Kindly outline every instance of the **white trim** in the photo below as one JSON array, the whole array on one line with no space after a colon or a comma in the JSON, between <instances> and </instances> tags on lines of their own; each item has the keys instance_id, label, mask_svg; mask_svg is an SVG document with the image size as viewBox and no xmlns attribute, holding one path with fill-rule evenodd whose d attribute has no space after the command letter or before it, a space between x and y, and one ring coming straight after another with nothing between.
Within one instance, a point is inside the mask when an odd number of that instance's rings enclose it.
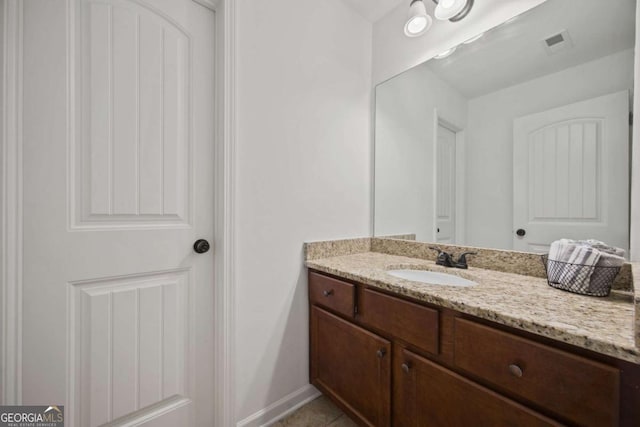
<instances>
[{"instance_id":1,"label":"white trim","mask_svg":"<svg viewBox=\"0 0 640 427\"><path fill-rule=\"evenodd\" d=\"M377 93L377 88L375 85L371 85L370 102L370 122L369 131L370 149L370 183L369 194L370 198L369 202L370 208L370 236L376 236L375 230L376 224L375 218L376 190L376 141L375 137L376 133L377 115L378 110L376 105Z\"/></svg>"},{"instance_id":2,"label":"white trim","mask_svg":"<svg viewBox=\"0 0 640 427\"><path fill-rule=\"evenodd\" d=\"M455 244L460 245L466 244L466 135L464 130L458 130L456 133L456 205L456 210L455 214L456 220L456 225Z\"/></svg>"},{"instance_id":3,"label":"white trim","mask_svg":"<svg viewBox=\"0 0 640 427\"><path fill-rule=\"evenodd\" d=\"M263 409L238 422L236 427L263 427L271 425L298 409L302 406L322 395L316 388L309 384L293 392Z\"/></svg>"},{"instance_id":4,"label":"white trim","mask_svg":"<svg viewBox=\"0 0 640 427\"><path fill-rule=\"evenodd\" d=\"M634 83L635 90L633 103L634 121L632 141L632 153L630 199L630 261L640 261L640 121L637 114L640 113L640 91L637 90L640 84L640 32L638 25L640 25L640 7L636 7L636 11L635 60Z\"/></svg>"},{"instance_id":5,"label":"white trim","mask_svg":"<svg viewBox=\"0 0 640 427\"><path fill-rule=\"evenodd\" d=\"M76 64L76 0L67 0L65 5L67 14L65 27L66 33L66 65L67 127L66 140L67 146L67 190L69 195L74 193L72 185L76 178L70 172L75 170L75 151L74 147L76 135ZM75 331L75 319L72 314L74 313L70 304L67 308L67 353L66 376L67 380L66 389L66 421L68 426L74 426L80 415L80 405L76 405L74 400L80 389L79 377L75 370L78 359L75 349L75 335L68 332ZM75 215L75 202L68 196L67 218L69 227L73 224L72 216ZM67 287L67 302L72 301L73 293L71 287Z\"/></svg>"},{"instance_id":6,"label":"white trim","mask_svg":"<svg viewBox=\"0 0 640 427\"><path fill-rule=\"evenodd\" d=\"M432 213L432 238L428 241L438 242L438 223L437 204L438 191L437 186L438 178L437 180L438 162L438 128L440 120L437 107L433 109L433 140L431 149L432 157L432 182L432 201L431 205Z\"/></svg>"},{"instance_id":7,"label":"white trim","mask_svg":"<svg viewBox=\"0 0 640 427\"><path fill-rule=\"evenodd\" d=\"M437 108L434 108L434 115L433 176L433 202L434 216L433 241L437 243L437 166L438 127L442 126L455 133L456 165L456 179L455 218L455 226L454 243L459 245L465 243L466 237L465 220L465 198L466 167L465 160L466 151L465 138L465 132L463 128L444 117L440 116Z\"/></svg>"},{"instance_id":8,"label":"white trim","mask_svg":"<svg viewBox=\"0 0 640 427\"><path fill-rule=\"evenodd\" d=\"M1 377L0 403L7 405L21 405L22 385L22 225L22 101L23 2L19 0L2 0L1 6L4 12L4 20L2 28L4 32L3 61L3 115L1 192L2 212L2 276L1 280L2 298Z\"/></svg>"},{"instance_id":9,"label":"white trim","mask_svg":"<svg viewBox=\"0 0 640 427\"><path fill-rule=\"evenodd\" d=\"M235 424L235 267L235 170L236 120L236 20L234 0L219 0L216 9L216 61L217 125L215 196L214 219L215 307L215 351L214 358L215 392L214 410L216 427L227 427Z\"/></svg>"}]
</instances>

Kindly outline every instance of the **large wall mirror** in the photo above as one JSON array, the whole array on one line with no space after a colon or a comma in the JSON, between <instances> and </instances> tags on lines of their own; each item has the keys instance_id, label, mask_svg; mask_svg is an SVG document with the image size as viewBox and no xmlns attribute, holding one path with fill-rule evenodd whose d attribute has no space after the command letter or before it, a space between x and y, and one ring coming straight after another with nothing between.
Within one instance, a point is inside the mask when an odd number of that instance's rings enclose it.
<instances>
[{"instance_id":1,"label":"large wall mirror","mask_svg":"<svg viewBox=\"0 0 640 427\"><path fill-rule=\"evenodd\" d=\"M374 235L416 234L416 240L535 252L547 251L551 242L562 237L577 239L593 238L629 250L631 113L634 80L635 0L550 0L490 31L376 86L375 124L375 194Z\"/></svg>"}]
</instances>

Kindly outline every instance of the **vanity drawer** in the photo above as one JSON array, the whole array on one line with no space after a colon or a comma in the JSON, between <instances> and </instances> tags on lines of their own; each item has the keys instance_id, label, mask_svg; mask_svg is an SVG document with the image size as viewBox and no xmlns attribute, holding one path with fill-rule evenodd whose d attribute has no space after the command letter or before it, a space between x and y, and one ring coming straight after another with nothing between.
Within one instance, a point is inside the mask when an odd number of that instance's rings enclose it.
<instances>
[{"instance_id":1,"label":"vanity drawer","mask_svg":"<svg viewBox=\"0 0 640 427\"><path fill-rule=\"evenodd\" d=\"M361 322L400 339L413 346L430 353L437 354L439 350L439 311L367 289L363 289L358 306L358 315Z\"/></svg>"},{"instance_id":2,"label":"vanity drawer","mask_svg":"<svg viewBox=\"0 0 640 427\"><path fill-rule=\"evenodd\" d=\"M407 350L402 350L401 356L393 364L402 366L396 370L394 404L394 425L406 427L422 427L426 426L441 427L455 426L470 427L560 427L561 424L457 374L425 358L419 356Z\"/></svg>"},{"instance_id":3,"label":"vanity drawer","mask_svg":"<svg viewBox=\"0 0 640 427\"><path fill-rule=\"evenodd\" d=\"M355 293L356 289L355 285L348 283L313 272L309 272L309 296L311 303L322 306L349 317L354 317L355 299Z\"/></svg>"},{"instance_id":4,"label":"vanity drawer","mask_svg":"<svg viewBox=\"0 0 640 427\"><path fill-rule=\"evenodd\" d=\"M613 426L618 424L620 370L605 365L464 319L455 318L455 347L454 362L456 366L489 382L511 393L543 407L573 423L585 426Z\"/></svg>"}]
</instances>

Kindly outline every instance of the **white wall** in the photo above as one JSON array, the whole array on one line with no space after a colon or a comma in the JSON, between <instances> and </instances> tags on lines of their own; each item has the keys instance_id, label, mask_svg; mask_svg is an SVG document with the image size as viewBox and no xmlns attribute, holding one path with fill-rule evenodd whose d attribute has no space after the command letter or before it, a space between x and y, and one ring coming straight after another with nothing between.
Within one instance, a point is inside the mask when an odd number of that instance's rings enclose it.
<instances>
[{"instance_id":1,"label":"white wall","mask_svg":"<svg viewBox=\"0 0 640 427\"><path fill-rule=\"evenodd\" d=\"M375 85L429 59L435 55L476 35L500 24L513 17L547 0L519 0L515 1L501 0L484 0L476 1L471 13L462 21L455 23L434 20L434 25L425 35L415 38L407 38L403 31L408 12L408 2L398 2L398 6L390 13L374 24L373 31L373 63L372 74ZM435 4L431 1L424 1L432 17Z\"/></svg>"},{"instance_id":2,"label":"white wall","mask_svg":"<svg viewBox=\"0 0 640 427\"><path fill-rule=\"evenodd\" d=\"M0 100L4 100L5 63L4 59L5 53L4 49L5 43L5 6L4 1L0 1L0 46L4 47L0 51ZM5 361L3 360L7 352L3 344L4 341L2 333L0 333L0 384L6 384L4 374ZM4 112L0 114L0 135L4 135L5 129L4 116ZM6 316L2 315L0 318L0 330L5 331L6 325L4 320ZM7 402L4 397L4 393L5 387L0 387L0 402ZM0 197L0 216L2 218L5 207L1 205L3 197ZM0 227L0 242L4 242L3 227ZM4 292L0 292L0 307L4 307L3 296ZM5 278L5 272L0 262L0 275ZM4 160L0 151L0 164L4 165ZM0 179L0 185L5 186L4 179Z\"/></svg>"},{"instance_id":3,"label":"white wall","mask_svg":"<svg viewBox=\"0 0 640 427\"><path fill-rule=\"evenodd\" d=\"M615 54L470 100L468 110L468 123L466 135L466 174L467 228L466 243L475 246L510 249L513 241L512 231L513 215L513 122L515 118L607 94L633 88L634 78L633 66L634 60L634 50L630 49Z\"/></svg>"},{"instance_id":4,"label":"white wall","mask_svg":"<svg viewBox=\"0 0 640 427\"><path fill-rule=\"evenodd\" d=\"M416 234L417 241L435 241L434 230L434 170L433 166L435 110L437 106L439 117L458 128L464 128L467 120L467 100L458 92L449 86L425 66L419 66L378 87L376 91L375 142L375 226L374 235Z\"/></svg>"},{"instance_id":5,"label":"white wall","mask_svg":"<svg viewBox=\"0 0 640 427\"><path fill-rule=\"evenodd\" d=\"M306 271L303 267L303 241L365 236L370 234L371 150L371 25L339 0L306 1L290 0L254 1L238 0L237 5L237 122L236 289L236 415L242 425L259 425L274 413L262 414L258 412L291 393L302 390L308 385L308 316Z\"/></svg>"}]
</instances>

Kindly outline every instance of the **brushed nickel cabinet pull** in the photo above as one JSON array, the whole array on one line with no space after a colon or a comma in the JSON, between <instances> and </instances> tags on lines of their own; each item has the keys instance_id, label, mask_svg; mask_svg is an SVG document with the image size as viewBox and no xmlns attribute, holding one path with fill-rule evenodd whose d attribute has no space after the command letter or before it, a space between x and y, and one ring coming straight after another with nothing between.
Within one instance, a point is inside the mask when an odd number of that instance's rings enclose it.
<instances>
[{"instance_id":1,"label":"brushed nickel cabinet pull","mask_svg":"<svg viewBox=\"0 0 640 427\"><path fill-rule=\"evenodd\" d=\"M328 297L332 295L333 295L334 291L332 288L331 290L327 290L323 291L323 295L326 297Z\"/></svg>"}]
</instances>

